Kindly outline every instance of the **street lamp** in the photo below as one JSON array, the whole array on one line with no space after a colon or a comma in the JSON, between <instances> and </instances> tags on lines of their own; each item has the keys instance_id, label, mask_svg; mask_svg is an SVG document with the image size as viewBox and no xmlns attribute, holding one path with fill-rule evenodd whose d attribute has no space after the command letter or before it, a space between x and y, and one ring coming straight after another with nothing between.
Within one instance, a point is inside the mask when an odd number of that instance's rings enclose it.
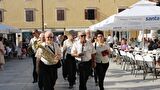
<instances>
[{"instance_id":1,"label":"street lamp","mask_svg":"<svg viewBox=\"0 0 160 90\"><path fill-rule=\"evenodd\" d=\"M41 19L42 17L42 31L44 31L44 6L43 8L44 4L43 6L43 0L41 0L41 5L42 15Z\"/></svg>"}]
</instances>

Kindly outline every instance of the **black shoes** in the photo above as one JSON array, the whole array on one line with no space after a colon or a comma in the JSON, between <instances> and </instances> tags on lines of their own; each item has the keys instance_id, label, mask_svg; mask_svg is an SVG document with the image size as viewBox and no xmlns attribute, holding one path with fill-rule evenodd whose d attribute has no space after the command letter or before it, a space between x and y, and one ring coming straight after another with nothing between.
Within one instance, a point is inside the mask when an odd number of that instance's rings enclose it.
<instances>
[{"instance_id":1,"label":"black shoes","mask_svg":"<svg viewBox=\"0 0 160 90\"><path fill-rule=\"evenodd\" d=\"M73 85L71 85L70 84L69 89L72 89L73 87Z\"/></svg>"},{"instance_id":2,"label":"black shoes","mask_svg":"<svg viewBox=\"0 0 160 90\"><path fill-rule=\"evenodd\" d=\"M77 82L73 82L73 85L77 84L75 83Z\"/></svg>"},{"instance_id":3,"label":"black shoes","mask_svg":"<svg viewBox=\"0 0 160 90\"><path fill-rule=\"evenodd\" d=\"M69 89L72 89L73 87L74 84L75 86L76 82L72 82L74 83L69 83Z\"/></svg>"},{"instance_id":4,"label":"black shoes","mask_svg":"<svg viewBox=\"0 0 160 90\"><path fill-rule=\"evenodd\" d=\"M67 78L67 77L65 77L64 79L66 82Z\"/></svg>"},{"instance_id":5,"label":"black shoes","mask_svg":"<svg viewBox=\"0 0 160 90\"><path fill-rule=\"evenodd\" d=\"M98 86L98 82L96 82L95 85Z\"/></svg>"},{"instance_id":6,"label":"black shoes","mask_svg":"<svg viewBox=\"0 0 160 90\"><path fill-rule=\"evenodd\" d=\"M37 80L35 80L31 83L37 83Z\"/></svg>"}]
</instances>

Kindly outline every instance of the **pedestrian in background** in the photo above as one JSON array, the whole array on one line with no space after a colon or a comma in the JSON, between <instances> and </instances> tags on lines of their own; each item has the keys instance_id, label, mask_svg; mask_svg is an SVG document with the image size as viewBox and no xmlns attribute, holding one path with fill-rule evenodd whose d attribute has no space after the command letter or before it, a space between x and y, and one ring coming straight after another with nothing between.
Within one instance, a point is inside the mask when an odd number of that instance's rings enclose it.
<instances>
[{"instance_id":1,"label":"pedestrian in background","mask_svg":"<svg viewBox=\"0 0 160 90\"><path fill-rule=\"evenodd\" d=\"M106 40L110 47L113 48L113 44L114 40L112 36L110 35L112 34L108 34L107 40Z\"/></svg>"},{"instance_id":2,"label":"pedestrian in background","mask_svg":"<svg viewBox=\"0 0 160 90\"><path fill-rule=\"evenodd\" d=\"M19 41L17 49L17 55L18 59L22 59L22 41Z\"/></svg>"},{"instance_id":3,"label":"pedestrian in background","mask_svg":"<svg viewBox=\"0 0 160 90\"><path fill-rule=\"evenodd\" d=\"M3 65L5 64L4 54L5 56L5 50L2 40L3 40L3 36L1 34L0 37L0 70L4 70L4 69Z\"/></svg>"}]
</instances>

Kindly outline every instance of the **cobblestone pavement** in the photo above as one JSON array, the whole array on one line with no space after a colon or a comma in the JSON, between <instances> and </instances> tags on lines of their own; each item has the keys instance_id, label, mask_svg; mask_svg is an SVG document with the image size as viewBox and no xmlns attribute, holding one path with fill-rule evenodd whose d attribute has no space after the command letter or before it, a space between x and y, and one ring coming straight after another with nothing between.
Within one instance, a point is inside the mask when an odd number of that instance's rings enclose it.
<instances>
[{"instance_id":1,"label":"cobblestone pavement","mask_svg":"<svg viewBox=\"0 0 160 90\"><path fill-rule=\"evenodd\" d=\"M38 87L37 83L35 84L32 83L32 62L31 58L28 58L20 60L16 59L11 59L7 61L5 66L4 67L5 70L4 71L0 71L0 90L39 90ZM143 79L142 75L137 75L136 78L133 74L132 76L129 71L125 71L121 69L120 65L116 65L115 63L111 62L110 63L110 64L108 72L107 72L104 84L105 84L105 90L160 90L160 76L159 79L153 79L153 76L149 75L147 75L146 80L143 80ZM68 82L63 79L62 77L61 68L57 71L59 72L58 77L58 79L55 86L55 90L69 90L68 86ZM98 86L96 86L92 77L90 77L88 81L87 86L88 90L99 90ZM72 90L78 90L79 83L78 82L78 78L77 76L76 84Z\"/></svg>"}]
</instances>

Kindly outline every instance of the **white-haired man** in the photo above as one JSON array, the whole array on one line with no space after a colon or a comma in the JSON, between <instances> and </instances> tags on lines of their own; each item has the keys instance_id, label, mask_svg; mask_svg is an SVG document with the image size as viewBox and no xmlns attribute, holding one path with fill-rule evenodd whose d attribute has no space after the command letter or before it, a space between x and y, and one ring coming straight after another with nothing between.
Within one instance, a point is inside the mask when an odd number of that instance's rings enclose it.
<instances>
[{"instance_id":1,"label":"white-haired man","mask_svg":"<svg viewBox=\"0 0 160 90\"><path fill-rule=\"evenodd\" d=\"M91 42L92 38L91 31L88 29L85 30L86 36L86 40Z\"/></svg>"},{"instance_id":2,"label":"white-haired man","mask_svg":"<svg viewBox=\"0 0 160 90\"><path fill-rule=\"evenodd\" d=\"M39 76L42 80L43 84L42 82L43 88L41 86L40 90L54 90L54 88L56 81L58 77L57 72L57 62L60 60L61 54L60 50L61 51L58 44L53 41L53 33L50 31L46 31L45 34L45 42L41 44L41 45L40 49L39 47L36 54L37 60L38 58L40 62L39 63Z\"/></svg>"}]
</instances>

